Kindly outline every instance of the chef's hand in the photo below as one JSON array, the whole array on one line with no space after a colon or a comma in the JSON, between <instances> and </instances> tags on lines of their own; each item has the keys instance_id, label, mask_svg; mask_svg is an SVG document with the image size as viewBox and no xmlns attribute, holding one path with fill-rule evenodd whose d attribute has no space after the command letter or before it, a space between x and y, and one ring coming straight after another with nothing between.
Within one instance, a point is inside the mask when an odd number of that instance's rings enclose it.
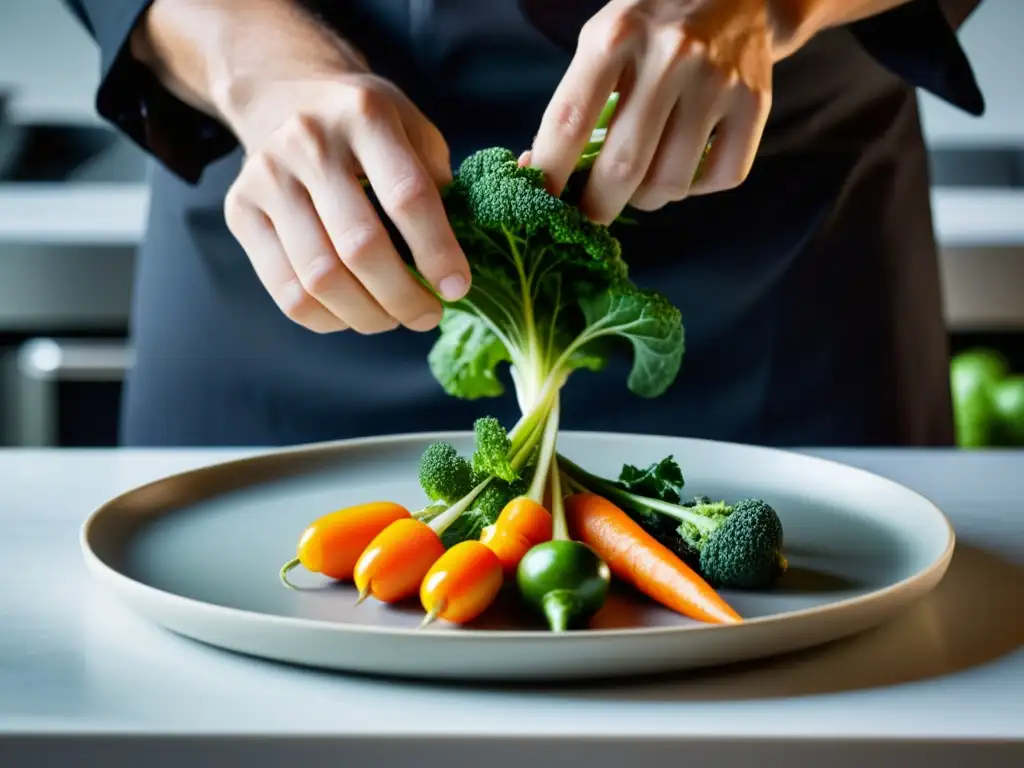
<instances>
[{"instance_id":1,"label":"chef's hand","mask_svg":"<svg viewBox=\"0 0 1024 768\"><path fill-rule=\"evenodd\" d=\"M544 115L527 161L546 172L552 192L561 193L610 93L618 89L621 99L580 201L583 211L596 221L609 224L628 204L647 212L683 198L737 187L746 177L753 163L770 108L773 58L777 58L767 0L612 0L587 22L581 32L575 56ZM716 135L698 180L692 181L712 130Z\"/></svg>"},{"instance_id":2,"label":"chef's hand","mask_svg":"<svg viewBox=\"0 0 1024 768\"><path fill-rule=\"evenodd\" d=\"M179 92L223 119L247 151L244 164L224 203L228 227L243 247L258 276L283 313L306 328L323 333L350 328L365 335L394 329L400 324L419 332L435 327L441 315L440 302L407 270L358 178L366 177L385 211L410 247L416 266L430 284L446 299L459 299L469 287L469 267L447 221L438 187L451 179L448 148L440 133L396 86L369 72L360 55L287 0L159 0L151 6L146 26L150 54L164 63L184 60L176 78ZM182 50L200 60L190 70ZM221 24L220 34L208 28Z\"/></svg>"}]
</instances>

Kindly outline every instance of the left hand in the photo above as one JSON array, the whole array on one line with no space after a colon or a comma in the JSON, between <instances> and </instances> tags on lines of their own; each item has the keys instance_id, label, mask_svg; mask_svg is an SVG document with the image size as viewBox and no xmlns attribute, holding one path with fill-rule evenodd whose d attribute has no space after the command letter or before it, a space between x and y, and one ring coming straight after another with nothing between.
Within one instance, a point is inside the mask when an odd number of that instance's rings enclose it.
<instances>
[{"instance_id":1,"label":"left hand","mask_svg":"<svg viewBox=\"0 0 1024 768\"><path fill-rule=\"evenodd\" d=\"M575 56L547 108L529 156L529 163L545 172L552 193L561 194L611 92L618 90L621 99L580 201L584 211L591 219L608 225L628 204L647 212L690 196L736 188L750 172L771 106L773 33L768 0L612 0L583 26ZM693 179L712 131L716 135L698 180Z\"/></svg>"}]
</instances>

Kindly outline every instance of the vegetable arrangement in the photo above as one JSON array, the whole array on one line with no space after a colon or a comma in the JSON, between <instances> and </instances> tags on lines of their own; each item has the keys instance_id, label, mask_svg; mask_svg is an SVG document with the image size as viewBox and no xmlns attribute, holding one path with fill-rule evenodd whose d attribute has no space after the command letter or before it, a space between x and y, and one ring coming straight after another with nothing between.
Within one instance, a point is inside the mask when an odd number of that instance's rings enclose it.
<instances>
[{"instance_id":1,"label":"vegetable arrangement","mask_svg":"<svg viewBox=\"0 0 1024 768\"><path fill-rule=\"evenodd\" d=\"M960 447L970 449L992 447L1024 447L1024 374L1010 372L1006 358L997 351L983 347L965 351L955 356L951 362L950 369L957 442Z\"/></svg>"},{"instance_id":2,"label":"vegetable arrangement","mask_svg":"<svg viewBox=\"0 0 1024 768\"><path fill-rule=\"evenodd\" d=\"M448 395L465 399L495 398L506 394L498 368L507 364L521 416L509 429L491 416L475 421L473 454L466 457L444 441L429 445L421 457L418 478L428 504L414 512L386 501L344 509L313 523L300 540L297 557L281 570L282 581L297 564L333 578L354 581L360 598L393 603L419 596L426 625L439 619L467 624L487 610L504 587L510 588L556 632L581 627L604 605L613 577L672 610L702 622L733 625L743 620L716 590L767 588L784 569L782 524L767 502L751 499L732 504L700 497L684 503L679 496L685 480L671 455L645 469L626 464L615 481L592 474L557 452L561 391L570 377L579 372L600 373L619 346L633 351L627 386L634 395L653 399L669 389L680 369L685 346L681 312L660 294L632 284L618 241L608 228L593 223L570 201L571 187L560 197L548 193L540 170L520 166L511 150L491 147L466 158L444 194L449 220L472 266L472 286L466 298L446 304L439 335L427 358L431 371ZM613 96L578 167L581 173L593 159L616 103Z\"/></svg>"}]
</instances>

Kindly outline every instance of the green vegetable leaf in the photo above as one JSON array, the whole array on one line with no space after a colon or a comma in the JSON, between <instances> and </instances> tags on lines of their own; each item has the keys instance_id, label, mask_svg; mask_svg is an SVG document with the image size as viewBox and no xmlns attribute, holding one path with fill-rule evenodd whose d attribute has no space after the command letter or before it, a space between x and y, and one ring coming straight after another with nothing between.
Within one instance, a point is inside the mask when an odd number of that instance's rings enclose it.
<instances>
[{"instance_id":1,"label":"green vegetable leaf","mask_svg":"<svg viewBox=\"0 0 1024 768\"><path fill-rule=\"evenodd\" d=\"M447 307L439 325L440 334L428 355L428 364L433 375L442 386L447 394L467 400L501 396L506 389L495 373L499 364L508 361L508 353L497 335L479 318L467 312Z\"/></svg>"},{"instance_id":2,"label":"green vegetable leaf","mask_svg":"<svg viewBox=\"0 0 1024 768\"><path fill-rule=\"evenodd\" d=\"M612 336L624 338L631 343L634 353L633 363L627 382L628 389L639 396L650 398L659 397L673 383L679 371L684 351L684 333L680 311L661 294L640 290L623 282L606 290L580 298L579 303L589 328L583 334L590 339Z\"/></svg>"},{"instance_id":3,"label":"green vegetable leaf","mask_svg":"<svg viewBox=\"0 0 1024 768\"><path fill-rule=\"evenodd\" d=\"M672 503L679 503L681 496L681 490L685 482L681 469L671 455L643 469L630 464L624 464L617 483L625 490L635 494L659 499Z\"/></svg>"}]
</instances>

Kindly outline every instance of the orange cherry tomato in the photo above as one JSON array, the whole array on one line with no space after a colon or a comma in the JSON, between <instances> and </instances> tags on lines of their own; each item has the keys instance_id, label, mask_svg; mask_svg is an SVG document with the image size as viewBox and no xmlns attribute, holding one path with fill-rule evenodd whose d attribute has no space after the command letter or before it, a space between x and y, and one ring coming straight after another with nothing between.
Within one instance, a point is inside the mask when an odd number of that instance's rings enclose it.
<instances>
[{"instance_id":1,"label":"orange cherry tomato","mask_svg":"<svg viewBox=\"0 0 1024 768\"><path fill-rule=\"evenodd\" d=\"M534 545L550 540L552 536L553 523L552 514L540 504L526 497L517 497L506 504L495 523L499 531L504 530L517 532Z\"/></svg>"},{"instance_id":2,"label":"orange cherry tomato","mask_svg":"<svg viewBox=\"0 0 1024 768\"><path fill-rule=\"evenodd\" d=\"M477 540L466 540L448 549L433 565L422 581L420 592L421 603L427 614L423 625L428 624L438 618L458 624L468 623L485 611L493 602L501 588L503 581L502 564L495 553L486 545Z\"/></svg>"},{"instance_id":3,"label":"orange cherry tomato","mask_svg":"<svg viewBox=\"0 0 1024 768\"><path fill-rule=\"evenodd\" d=\"M511 576L515 574L520 561L534 545L522 535L514 531L501 529L496 526L489 526L482 531L480 541L493 551L498 558L502 565L505 576Z\"/></svg>"},{"instance_id":4,"label":"orange cherry tomato","mask_svg":"<svg viewBox=\"0 0 1024 768\"><path fill-rule=\"evenodd\" d=\"M287 573L300 564L308 571L322 574L332 579L344 581L352 578L356 562L369 544L380 532L397 520L411 517L410 512L402 505L387 501L378 501L353 506L324 515L308 526L302 535L297 547L297 557L285 564L280 571L281 580L287 586L292 587L287 578Z\"/></svg>"},{"instance_id":5,"label":"orange cherry tomato","mask_svg":"<svg viewBox=\"0 0 1024 768\"><path fill-rule=\"evenodd\" d=\"M425 523L410 517L393 522L373 539L359 558L354 569L354 582L360 594L359 603L371 595L382 602L395 603L415 595L431 566L446 552L439 536Z\"/></svg>"}]
</instances>

